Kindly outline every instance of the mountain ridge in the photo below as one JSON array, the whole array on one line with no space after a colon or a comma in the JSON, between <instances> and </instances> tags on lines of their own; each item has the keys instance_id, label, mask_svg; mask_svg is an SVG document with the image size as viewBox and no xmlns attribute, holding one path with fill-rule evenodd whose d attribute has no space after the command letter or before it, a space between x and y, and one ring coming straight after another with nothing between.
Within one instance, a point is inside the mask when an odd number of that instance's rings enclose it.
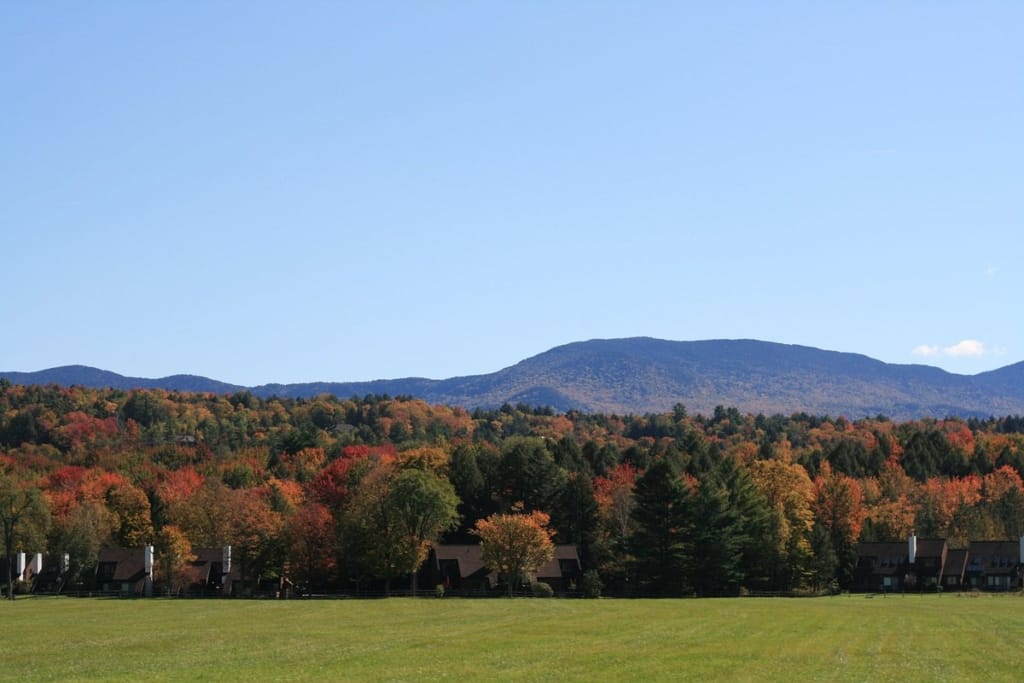
<instances>
[{"instance_id":1,"label":"mountain ridge","mask_svg":"<svg viewBox=\"0 0 1024 683\"><path fill-rule=\"evenodd\" d=\"M133 378L79 364L31 372L0 372L0 377L17 384L53 384L128 389L138 388L220 393L251 391L255 396L310 397L325 393L346 397L370 394L410 395L437 404L459 405L468 409L497 407L505 403L522 403L564 410L626 414L667 411L680 402L692 412L709 414L720 405L751 413L844 415L852 418L882 414L898 420L932 417L1024 414L1024 361L975 375L959 375L931 366L915 364L889 364L862 354L822 350L814 347L746 339L732 340L670 341L646 337L595 339L564 344L492 373L439 379L416 377L355 382L273 383L247 387L193 375L175 375L157 379Z\"/></svg>"}]
</instances>

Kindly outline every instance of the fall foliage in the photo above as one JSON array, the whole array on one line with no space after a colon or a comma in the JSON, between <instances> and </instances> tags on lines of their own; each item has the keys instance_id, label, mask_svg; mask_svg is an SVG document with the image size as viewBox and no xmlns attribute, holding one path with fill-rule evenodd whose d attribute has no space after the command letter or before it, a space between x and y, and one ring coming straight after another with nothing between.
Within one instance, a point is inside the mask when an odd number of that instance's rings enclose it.
<instances>
[{"instance_id":1,"label":"fall foliage","mask_svg":"<svg viewBox=\"0 0 1024 683\"><path fill-rule=\"evenodd\" d=\"M689 414L681 405L668 414L624 416L555 411L522 405L472 411L392 397L291 399L142 390L124 391L0 384L0 476L11 491L31 497L33 522L11 535L11 548L67 556L66 583L87 586L102 547L154 544L180 562L193 549L233 545L237 568L252 582L288 575L305 587L338 590L410 580L433 542L475 543L500 520L534 527L531 533L578 546L586 568L598 571L609 595L634 590L720 594L848 583L857 542L903 540L911 533L948 539L952 548L980 538L1018 538L1024 531L1024 418L926 419L897 423L880 416L857 419L804 415L746 415L722 406L709 415ZM435 516L417 492L425 490L442 505ZM525 572L502 560L500 571ZM651 556L656 537L661 557Z\"/></svg>"}]
</instances>

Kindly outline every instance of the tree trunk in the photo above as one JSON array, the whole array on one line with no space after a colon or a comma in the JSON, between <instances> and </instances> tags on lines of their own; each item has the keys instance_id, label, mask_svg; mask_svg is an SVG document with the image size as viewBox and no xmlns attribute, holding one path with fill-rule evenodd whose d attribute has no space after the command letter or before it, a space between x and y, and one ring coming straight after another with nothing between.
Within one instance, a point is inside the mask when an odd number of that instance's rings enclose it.
<instances>
[{"instance_id":1,"label":"tree trunk","mask_svg":"<svg viewBox=\"0 0 1024 683\"><path fill-rule=\"evenodd\" d=\"M14 600L12 568L13 568L13 555L14 537L13 522L6 519L4 521L4 548L7 559L7 574L8 596L8 600Z\"/></svg>"}]
</instances>

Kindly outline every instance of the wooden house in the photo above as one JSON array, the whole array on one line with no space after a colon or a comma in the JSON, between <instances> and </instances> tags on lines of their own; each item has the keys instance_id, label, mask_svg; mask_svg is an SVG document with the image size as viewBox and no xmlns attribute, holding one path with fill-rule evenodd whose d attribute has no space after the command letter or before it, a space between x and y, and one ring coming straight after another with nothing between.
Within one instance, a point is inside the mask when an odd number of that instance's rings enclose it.
<instances>
[{"instance_id":1,"label":"wooden house","mask_svg":"<svg viewBox=\"0 0 1024 683\"><path fill-rule=\"evenodd\" d=\"M496 588L501 577L484 564L479 545L434 545L419 575L419 585L424 586L443 585L447 591L455 593L485 593ZM582 573L577 548L571 545L555 545L553 558L528 577L532 581L543 581L559 592L573 590L578 586Z\"/></svg>"},{"instance_id":2,"label":"wooden house","mask_svg":"<svg viewBox=\"0 0 1024 683\"><path fill-rule=\"evenodd\" d=\"M949 548L944 539L919 539L913 534L906 542L884 542L864 543L858 544L858 562L854 574L854 588L858 590L887 592L911 590L937 590L941 582Z\"/></svg>"},{"instance_id":3,"label":"wooden house","mask_svg":"<svg viewBox=\"0 0 1024 683\"><path fill-rule=\"evenodd\" d=\"M443 585L446 591L459 592L486 592L497 586L498 575L485 566L482 559L479 545L433 545L422 569L419 583L423 586Z\"/></svg>"},{"instance_id":4,"label":"wooden house","mask_svg":"<svg viewBox=\"0 0 1024 683\"><path fill-rule=\"evenodd\" d=\"M890 592L901 590L904 586L909 573L907 544L899 542L869 542L858 544L858 561L854 574L854 587L858 590L873 592L875 591Z\"/></svg>"},{"instance_id":5,"label":"wooden house","mask_svg":"<svg viewBox=\"0 0 1024 683\"><path fill-rule=\"evenodd\" d=\"M944 591L949 591L960 590L964 586L965 574L968 557L968 549L957 549L955 550L948 550L946 561L943 568L941 584Z\"/></svg>"},{"instance_id":6,"label":"wooden house","mask_svg":"<svg viewBox=\"0 0 1024 683\"><path fill-rule=\"evenodd\" d=\"M232 564L231 557L231 546L193 548L193 554L195 558L185 569L182 583L187 593L195 595L231 595L232 586L235 581L241 579L237 563Z\"/></svg>"},{"instance_id":7,"label":"wooden house","mask_svg":"<svg viewBox=\"0 0 1024 683\"><path fill-rule=\"evenodd\" d=\"M557 592L562 592L576 590L582 577L582 572L578 552L576 546L570 545L555 545L553 558L535 572L534 578L550 585Z\"/></svg>"},{"instance_id":8,"label":"wooden house","mask_svg":"<svg viewBox=\"0 0 1024 683\"><path fill-rule=\"evenodd\" d=\"M1022 572L1022 554L1021 550L1024 545L1024 537L1018 541L971 541L968 548L968 555L964 582L967 587L993 591L1006 591L1020 589Z\"/></svg>"},{"instance_id":9,"label":"wooden house","mask_svg":"<svg viewBox=\"0 0 1024 683\"><path fill-rule=\"evenodd\" d=\"M153 585L153 546L148 545L143 548L105 548L100 551L96 572L96 588L103 592L135 596L152 595Z\"/></svg>"}]
</instances>

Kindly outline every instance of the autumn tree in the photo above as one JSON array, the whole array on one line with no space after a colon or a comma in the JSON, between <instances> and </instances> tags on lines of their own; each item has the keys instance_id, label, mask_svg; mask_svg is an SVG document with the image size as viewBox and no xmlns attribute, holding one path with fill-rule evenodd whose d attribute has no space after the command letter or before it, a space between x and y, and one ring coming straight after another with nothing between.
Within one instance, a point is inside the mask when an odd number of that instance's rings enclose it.
<instances>
[{"instance_id":1,"label":"autumn tree","mask_svg":"<svg viewBox=\"0 0 1024 683\"><path fill-rule=\"evenodd\" d=\"M43 543L49 520L49 512L40 490L5 473L0 473L0 523L2 527L4 548L7 560L8 569L14 566L14 552L29 550L32 545ZM8 597L15 600L12 572L8 571Z\"/></svg>"},{"instance_id":2,"label":"autumn tree","mask_svg":"<svg viewBox=\"0 0 1024 683\"><path fill-rule=\"evenodd\" d=\"M803 581L803 573L811 557L810 535L813 528L814 518L811 506L814 496L812 483L805 469L797 464L774 459L754 461L751 465L751 474L758 490L765 500L770 510L770 523L765 539L767 546L777 559L767 564L770 580L776 589L789 590Z\"/></svg>"},{"instance_id":3,"label":"autumn tree","mask_svg":"<svg viewBox=\"0 0 1024 683\"><path fill-rule=\"evenodd\" d=\"M89 500L81 503L71 510L63 519L55 520L51 534L50 547L58 552L67 554L67 566L63 578L65 584L76 585L86 581L90 572L96 567L100 550L110 544L118 525L116 518L102 502Z\"/></svg>"},{"instance_id":4,"label":"autumn tree","mask_svg":"<svg viewBox=\"0 0 1024 683\"><path fill-rule=\"evenodd\" d=\"M837 579L841 587L848 587L852 584L857 558L856 544L860 536L865 513L862 503L863 496L860 484L854 479L838 471L833 470L828 462L825 462L814 481L814 503L813 508L817 522L821 524L828 533L836 561Z\"/></svg>"},{"instance_id":5,"label":"autumn tree","mask_svg":"<svg viewBox=\"0 0 1024 683\"><path fill-rule=\"evenodd\" d=\"M106 494L106 504L109 510L116 516L117 526L115 533L115 540L121 547L141 547L151 542L155 536L151 519L151 508L149 500L142 490L126 482L124 485L113 487Z\"/></svg>"},{"instance_id":6,"label":"autumn tree","mask_svg":"<svg viewBox=\"0 0 1024 683\"><path fill-rule=\"evenodd\" d=\"M502 514L498 513L477 521L472 533L481 539L481 556L484 564L504 576L507 586L508 597L512 596L515 586L525 574L536 570L552 558L554 549L553 533L548 527L550 519L546 513L536 510L526 513L521 512L518 506L514 506L512 513Z\"/></svg>"},{"instance_id":7,"label":"autumn tree","mask_svg":"<svg viewBox=\"0 0 1024 683\"><path fill-rule=\"evenodd\" d=\"M182 531L173 525L165 525L157 535L154 543L155 549L157 569L157 578L165 587L169 595L181 590L187 579L187 568L197 558L193 552L191 543Z\"/></svg>"},{"instance_id":8,"label":"autumn tree","mask_svg":"<svg viewBox=\"0 0 1024 683\"><path fill-rule=\"evenodd\" d=\"M326 582L334 566L336 538L335 521L330 509L326 505L313 501L309 501L300 506L287 522L285 534L288 540L289 556L294 560L298 575L304 582L308 590Z\"/></svg>"}]
</instances>

